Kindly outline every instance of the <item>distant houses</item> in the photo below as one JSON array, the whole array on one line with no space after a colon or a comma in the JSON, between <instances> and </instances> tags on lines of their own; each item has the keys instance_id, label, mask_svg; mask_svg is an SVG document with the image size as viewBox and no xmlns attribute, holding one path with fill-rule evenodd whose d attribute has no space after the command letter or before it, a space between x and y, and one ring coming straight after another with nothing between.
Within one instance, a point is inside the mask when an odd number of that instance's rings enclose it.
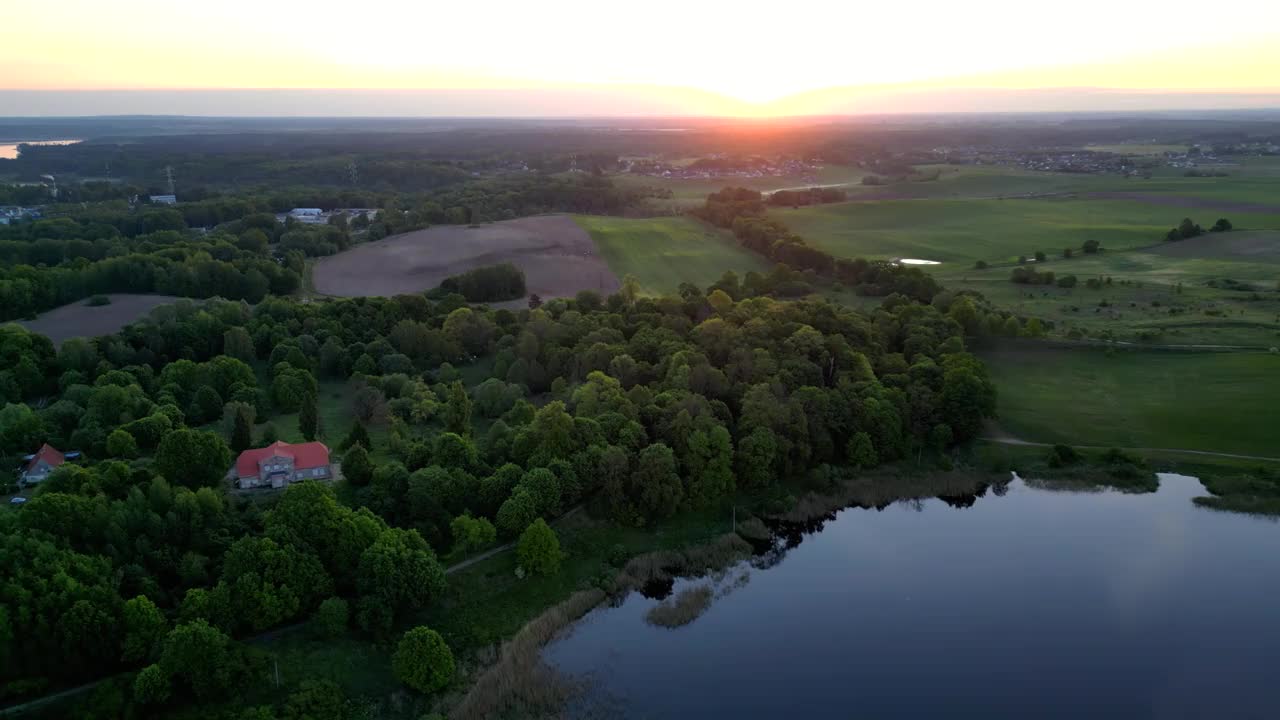
<instances>
[{"instance_id":1,"label":"distant houses","mask_svg":"<svg viewBox=\"0 0 1280 720\"><path fill-rule=\"evenodd\" d=\"M162 205L177 205L177 200L176 195L170 194L165 194L163 195L150 195L149 198L150 203Z\"/></svg>"},{"instance_id":2,"label":"distant houses","mask_svg":"<svg viewBox=\"0 0 1280 720\"><path fill-rule=\"evenodd\" d=\"M294 208L288 212L288 217L300 222L310 224L320 224L326 222L325 212L319 208Z\"/></svg>"},{"instance_id":3,"label":"distant houses","mask_svg":"<svg viewBox=\"0 0 1280 720\"><path fill-rule=\"evenodd\" d=\"M292 444L279 441L269 446L245 451L238 456L233 472L236 486L241 489L264 488L282 488L294 482L311 479L321 480L332 478L329 447L320 442Z\"/></svg>"}]
</instances>

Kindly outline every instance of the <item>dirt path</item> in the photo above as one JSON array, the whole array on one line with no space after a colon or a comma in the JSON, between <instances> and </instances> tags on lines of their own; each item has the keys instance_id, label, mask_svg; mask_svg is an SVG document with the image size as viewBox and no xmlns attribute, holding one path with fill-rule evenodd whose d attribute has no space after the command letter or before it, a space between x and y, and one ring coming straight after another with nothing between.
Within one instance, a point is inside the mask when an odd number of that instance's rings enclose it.
<instances>
[{"instance_id":1,"label":"dirt path","mask_svg":"<svg viewBox=\"0 0 1280 720\"><path fill-rule=\"evenodd\" d=\"M1124 449L1142 452L1154 452L1188 454L1202 456L1261 461L1268 462L1280 462L1280 458L1185 449L1132 447ZM997 429L994 434L985 436L980 439L1007 445L1039 447L1053 447L1053 443L1032 442L1017 438ZM1111 448L1104 446L1080 445L1071 445L1075 448L1091 450L1106 450Z\"/></svg>"}]
</instances>

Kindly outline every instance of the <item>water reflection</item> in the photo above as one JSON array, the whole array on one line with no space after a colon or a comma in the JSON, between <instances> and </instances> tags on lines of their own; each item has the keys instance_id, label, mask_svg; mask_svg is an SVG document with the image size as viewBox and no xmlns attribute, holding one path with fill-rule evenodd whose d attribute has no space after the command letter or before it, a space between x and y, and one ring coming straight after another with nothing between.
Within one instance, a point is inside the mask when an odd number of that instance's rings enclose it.
<instances>
[{"instance_id":1,"label":"water reflection","mask_svg":"<svg viewBox=\"0 0 1280 720\"><path fill-rule=\"evenodd\" d=\"M779 524L777 539L765 552L713 579L678 580L662 590L664 598L706 582L716 589L714 601L697 619L679 628L652 627L643 618L658 601L637 593L589 615L574 632L546 649L547 660L572 675L593 673L594 689L570 707L570 715L584 717L606 700L610 717L663 718L712 717L1234 718L1275 717L1280 690L1272 675L1280 660L1280 615L1273 610L1280 588L1279 527L1271 522L1196 508L1189 500L1204 491L1192 477L1163 476L1159 492L1147 494L1049 492L1018 480L965 493L950 492L914 504L882 503L840 511L813 523Z\"/></svg>"}]
</instances>

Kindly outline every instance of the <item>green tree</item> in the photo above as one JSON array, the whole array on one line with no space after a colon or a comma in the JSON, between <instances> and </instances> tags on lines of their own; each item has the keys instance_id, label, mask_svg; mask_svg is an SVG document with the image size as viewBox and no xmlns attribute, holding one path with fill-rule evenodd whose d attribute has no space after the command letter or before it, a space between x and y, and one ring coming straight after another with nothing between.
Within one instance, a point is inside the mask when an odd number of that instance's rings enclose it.
<instances>
[{"instance_id":1,"label":"green tree","mask_svg":"<svg viewBox=\"0 0 1280 720\"><path fill-rule=\"evenodd\" d=\"M253 340L246 329L242 327L233 327L223 333L223 354L238 359L247 363L255 360L255 352Z\"/></svg>"},{"instance_id":2,"label":"green tree","mask_svg":"<svg viewBox=\"0 0 1280 720\"><path fill-rule=\"evenodd\" d=\"M318 636L324 638L335 638L341 636L346 630L349 619L349 611L347 601L337 597L330 597L322 602L313 615L311 621L312 631Z\"/></svg>"},{"instance_id":3,"label":"green tree","mask_svg":"<svg viewBox=\"0 0 1280 720\"><path fill-rule=\"evenodd\" d=\"M165 675L183 682L200 700L210 700L227 692L238 679L235 673L234 656L228 636L203 620L198 619L174 628L165 639L159 665Z\"/></svg>"},{"instance_id":4,"label":"green tree","mask_svg":"<svg viewBox=\"0 0 1280 720\"><path fill-rule=\"evenodd\" d=\"M431 693L445 688L452 680L456 671L453 654L439 633L425 626L419 626L405 633L392 657L392 668L397 678L407 686L424 693Z\"/></svg>"},{"instance_id":5,"label":"green tree","mask_svg":"<svg viewBox=\"0 0 1280 720\"><path fill-rule=\"evenodd\" d=\"M302 681L298 690L290 694L285 703L282 716L283 720L344 720L349 717L346 700L339 686L331 680L310 678Z\"/></svg>"},{"instance_id":6,"label":"green tree","mask_svg":"<svg viewBox=\"0 0 1280 720\"><path fill-rule=\"evenodd\" d=\"M444 416L445 427L448 431L463 436L469 436L471 431L471 422L472 402L460 380L449 385Z\"/></svg>"},{"instance_id":7,"label":"green tree","mask_svg":"<svg viewBox=\"0 0 1280 720\"><path fill-rule=\"evenodd\" d=\"M372 450L373 446L367 430L363 423L357 421L353 425L350 431L339 446L339 449L344 451L358 444L362 445L366 450Z\"/></svg>"},{"instance_id":8,"label":"green tree","mask_svg":"<svg viewBox=\"0 0 1280 720\"><path fill-rule=\"evenodd\" d=\"M315 441L320 436L320 419L318 409L318 399L316 393L309 393L303 398L299 412L299 428L305 439L309 441Z\"/></svg>"},{"instance_id":9,"label":"green tree","mask_svg":"<svg viewBox=\"0 0 1280 720\"><path fill-rule=\"evenodd\" d=\"M707 297L708 302L717 313L722 316L726 315L733 307L733 298L722 289L717 288L710 293Z\"/></svg>"},{"instance_id":10,"label":"green tree","mask_svg":"<svg viewBox=\"0 0 1280 720\"><path fill-rule=\"evenodd\" d=\"M156 705L164 703L169 697L171 693L170 677L159 664L151 664L138 673L134 680L133 687L133 695L135 700L142 705Z\"/></svg>"},{"instance_id":11,"label":"green tree","mask_svg":"<svg viewBox=\"0 0 1280 720\"><path fill-rule=\"evenodd\" d=\"M517 536L525 528L537 518L538 514L537 502L529 491L524 488L517 488L501 505L496 516L496 526L503 536L510 538Z\"/></svg>"},{"instance_id":12,"label":"green tree","mask_svg":"<svg viewBox=\"0 0 1280 720\"><path fill-rule=\"evenodd\" d=\"M227 473L231 462L230 451L220 435L213 432L183 428L169 432L162 440L156 452L154 467L163 476L171 482L189 487L215 486Z\"/></svg>"},{"instance_id":13,"label":"green tree","mask_svg":"<svg viewBox=\"0 0 1280 720\"><path fill-rule=\"evenodd\" d=\"M634 306L642 291L640 281L632 274L627 274L623 278L619 292L627 306Z\"/></svg>"},{"instance_id":14,"label":"green tree","mask_svg":"<svg viewBox=\"0 0 1280 720\"><path fill-rule=\"evenodd\" d=\"M275 443L279 438L277 429L273 423L266 423L262 429L257 447L265 447Z\"/></svg>"},{"instance_id":15,"label":"green tree","mask_svg":"<svg viewBox=\"0 0 1280 720\"><path fill-rule=\"evenodd\" d=\"M561 488L558 478L549 470L545 468L535 468L524 475L520 483L519 487L527 490L535 502L537 515L554 514L558 509L561 498Z\"/></svg>"},{"instance_id":16,"label":"green tree","mask_svg":"<svg viewBox=\"0 0 1280 720\"><path fill-rule=\"evenodd\" d=\"M444 570L431 549L416 531L392 528L384 531L372 545L362 553L359 563L359 590L364 597L374 599L390 610L393 616L405 610L421 607L445 590Z\"/></svg>"},{"instance_id":17,"label":"green tree","mask_svg":"<svg viewBox=\"0 0 1280 720\"><path fill-rule=\"evenodd\" d=\"M739 477L747 487L767 487L777 480L776 469L778 454L778 442L773 432L763 427L757 427L739 442L735 459Z\"/></svg>"},{"instance_id":18,"label":"green tree","mask_svg":"<svg viewBox=\"0 0 1280 720\"><path fill-rule=\"evenodd\" d=\"M343 454L341 465L341 471L344 478L353 485L360 486L365 486L369 484L372 478L374 467L364 446L357 444Z\"/></svg>"},{"instance_id":19,"label":"green tree","mask_svg":"<svg viewBox=\"0 0 1280 720\"><path fill-rule=\"evenodd\" d=\"M231 436L230 448L232 452L238 454L252 447L252 420L250 416L251 410L248 406L238 406L235 411Z\"/></svg>"},{"instance_id":20,"label":"green tree","mask_svg":"<svg viewBox=\"0 0 1280 720\"><path fill-rule=\"evenodd\" d=\"M687 479L687 499L693 506L704 507L721 498L733 493L735 486L733 467L733 450L731 437L724 425L716 424L709 429L701 428L689 435L685 460Z\"/></svg>"},{"instance_id":21,"label":"green tree","mask_svg":"<svg viewBox=\"0 0 1280 720\"><path fill-rule=\"evenodd\" d=\"M524 530L520 537L517 548L517 555L520 566L529 572L542 575L552 575L559 572L561 560L561 551L558 537L542 518L538 518Z\"/></svg>"},{"instance_id":22,"label":"green tree","mask_svg":"<svg viewBox=\"0 0 1280 720\"><path fill-rule=\"evenodd\" d=\"M865 469L878 466L878 459L872 439L868 433L859 431L850 438L846 450L849 464L859 469Z\"/></svg>"},{"instance_id":23,"label":"green tree","mask_svg":"<svg viewBox=\"0 0 1280 720\"><path fill-rule=\"evenodd\" d=\"M108 454L113 457L117 458L128 459L136 457L138 453L138 447L135 438L127 431L122 428L117 428L108 435L106 444Z\"/></svg>"},{"instance_id":24,"label":"green tree","mask_svg":"<svg viewBox=\"0 0 1280 720\"><path fill-rule=\"evenodd\" d=\"M201 385L196 391L190 406L187 411L189 421L195 424L202 424L216 419L220 416L223 405L223 399L214 388L208 385Z\"/></svg>"},{"instance_id":25,"label":"green tree","mask_svg":"<svg viewBox=\"0 0 1280 720\"><path fill-rule=\"evenodd\" d=\"M655 443L647 447L638 455L635 469L631 474L629 496L642 515L647 518L669 517L676 511L683 499L683 489L676 467L674 454L668 446L662 443Z\"/></svg>"},{"instance_id":26,"label":"green tree","mask_svg":"<svg viewBox=\"0 0 1280 720\"><path fill-rule=\"evenodd\" d=\"M123 621L125 634L122 651L122 660L127 663L135 663L152 658L157 652L161 642L168 631L168 622L157 606L145 596L141 595L125 602L123 608Z\"/></svg>"}]
</instances>

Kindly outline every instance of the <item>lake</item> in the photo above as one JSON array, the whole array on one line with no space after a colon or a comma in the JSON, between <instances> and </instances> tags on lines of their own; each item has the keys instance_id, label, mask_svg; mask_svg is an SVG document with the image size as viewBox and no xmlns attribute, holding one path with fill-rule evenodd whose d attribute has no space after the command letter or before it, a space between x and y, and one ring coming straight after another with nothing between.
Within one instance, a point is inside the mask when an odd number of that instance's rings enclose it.
<instances>
[{"instance_id":1,"label":"lake","mask_svg":"<svg viewBox=\"0 0 1280 720\"><path fill-rule=\"evenodd\" d=\"M736 567L717 583L714 604L692 623L676 630L650 626L643 617L658 602L634 592L617 607L601 606L543 652L550 665L587 682L590 689L570 706L570 716L653 718L1127 718L1275 718L1280 714L1280 525L1269 519L1197 509L1190 499L1206 493L1195 478L1163 474L1157 494L1036 490L1017 479L999 494L895 504L881 510L852 508L840 512L819 531L780 543L779 550ZM674 591L709 582L680 579Z\"/></svg>"},{"instance_id":2,"label":"lake","mask_svg":"<svg viewBox=\"0 0 1280 720\"><path fill-rule=\"evenodd\" d=\"M78 139L63 139L61 140L18 141L11 143L0 144L0 159L16 159L18 156L18 146L23 144L32 145L68 145L83 142Z\"/></svg>"}]
</instances>

